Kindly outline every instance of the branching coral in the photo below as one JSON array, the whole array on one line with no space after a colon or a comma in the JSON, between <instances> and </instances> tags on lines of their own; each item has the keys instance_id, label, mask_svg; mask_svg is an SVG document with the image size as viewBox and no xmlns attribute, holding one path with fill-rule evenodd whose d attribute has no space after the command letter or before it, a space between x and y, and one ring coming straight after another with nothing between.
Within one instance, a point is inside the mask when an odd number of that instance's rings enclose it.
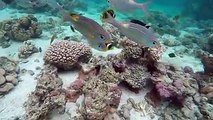
<instances>
[{"instance_id":1,"label":"branching coral","mask_svg":"<svg viewBox=\"0 0 213 120\"><path fill-rule=\"evenodd\" d=\"M79 67L79 63L84 62L88 62L92 54L90 48L87 46L81 43L76 42L72 41L60 41L51 45L46 52L44 58L45 63L53 64L54 65L59 68L61 68L67 70L72 69L76 67Z\"/></svg>"},{"instance_id":2,"label":"branching coral","mask_svg":"<svg viewBox=\"0 0 213 120\"><path fill-rule=\"evenodd\" d=\"M38 75L37 79L38 79L36 87L34 92L31 93L29 97L25 107L26 107L25 119L30 120L34 120L47 119L50 112L55 109L59 110L59 112L63 112L64 111L65 103L66 105L65 95L62 91L62 81L57 75L57 70L55 67L51 66L47 65L49 66L45 66L45 69L41 71L40 75Z\"/></svg>"},{"instance_id":3,"label":"branching coral","mask_svg":"<svg viewBox=\"0 0 213 120\"><path fill-rule=\"evenodd\" d=\"M42 31L38 23L37 22L37 18L36 18L32 15L27 15L29 16L19 18L18 20L14 19L15 20L6 20L0 23L0 29L6 31L6 32L10 39L16 40L19 41L25 41L31 39L29 38L34 38L39 37L42 33Z\"/></svg>"},{"instance_id":4,"label":"branching coral","mask_svg":"<svg viewBox=\"0 0 213 120\"><path fill-rule=\"evenodd\" d=\"M19 52L18 57L21 58L26 58L32 55L33 54L38 52L39 51L37 47L36 49L36 46L29 41L25 41L23 47L22 45L19 49Z\"/></svg>"}]
</instances>

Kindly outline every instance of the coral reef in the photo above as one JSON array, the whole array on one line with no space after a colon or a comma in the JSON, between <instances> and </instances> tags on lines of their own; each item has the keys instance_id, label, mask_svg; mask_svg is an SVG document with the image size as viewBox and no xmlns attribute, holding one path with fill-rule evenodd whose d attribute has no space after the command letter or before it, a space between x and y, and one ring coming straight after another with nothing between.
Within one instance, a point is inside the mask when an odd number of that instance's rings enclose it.
<instances>
[{"instance_id":1,"label":"coral reef","mask_svg":"<svg viewBox=\"0 0 213 120\"><path fill-rule=\"evenodd\" d=\"M0 57L0 96L3 95L7 94L7 93L15 87L18 83L18 74L16 72L17 67L17 63L13 61L8 59L9 58L4 57Z\"/></svg>"},{"instance_id":2,"label":"coral reef","mask_svg":"<svg viewBox=\"0 0 213 120\"><path fill-rule=\"evenodd\" d=\"M35 90L30 94L25 106L26 110L25 117L25 119L30 120L44 120L48 119L48 115L54 110L58 110L59 113L63 113L64 111L66 102L65 95L62 89L62 84L63 84L62 80L58 77L57 68L53 67L54 66L47 65L41 72L37 77L37 84Z\"/></svg>"},{"instance_id":3,"label":"coral reef","mask_svg":"<svg viewBox=\"0 0 213 120\"><path fill-rule=\"evenodd\" d=\"M155 30L154 31L161 35L168 34L176 36L179 36L180 34L179 30L177 28L177 23L178 21L173 20L161 12L157 11L151 11L149 17L148 17L144 20L148 22L146 23L152 23L151 27Z\"/></svg>"},{"instance_id":4,"label":"coral reef","mask_svg":"<svg viewBox=\"0 0 213 120\"><path fill-rule=\"evenodd\" d=\"M159 73L155 76L157 77L152 77L152 79L153 89L147 94L147 98L151 100L150 102L155 106L159 106L160 105L160 101L168 101L178 107L183 107L185 103L185 99L193 97L198 91L198 87L197 83L195 79L193 79L193 76L187 73L185 73L181 70L176 70L175 67L168 65L158 65L158 69L160 70L160 75Z\"/></svg>"},{"instance_id":5,"label":"coral reef","mask_svg":"<svg viewBox=\"0 0 213 120\"><path fill-rule=\"evenodd\" d=\"M212 56L208 56L204 55L201 60L202 63L204 67L204 73L207 75L213 75L213 57Z\"/></svg>"},{"instance_id":6,"label":"coral reef","mask_svg":"<svg viewBox=\"0 0 213 120\"><path fill-rule=\"evenodd\" d=\"M27 58L33 54L39 52L38 48L30 41L25 41L21 47L19 49L18 57L21 58Z\"/></svg>"},{"instance_id":7,"label":"coral reef","mask_svg":"<svg viewBox=\"0 0 213 120\"><path fill-rule=\"evenodd\" d=\"M0 29L0 45L2 48L6 48L10 46L11 42L10 43L10 39L6 31Z\"/></svg>"},{"instance_id":8,"label":"coral reef","mask_svg":"<svg viewBox=\"0 0 213 120\"><path fill-rule=\"evenodd\" d=\"M25 41L30 39L31 38L35 38L39 37L42 33L42 30L37 21L37 17L36 19L33 15L27 15L29 16L25 16L18 19L8 20L2 21L0 24L0 30L1 30L5 31L9 38L10 39L20 41Z\"/></svg>"},{"instance_id":9,"label":"coral reef","mask_svg":"<svg viewBox=\"0 0 213 120\"><path fill-rule=\"evenodd\" d=\"M72 41L60 41L51 45L47 50L45 54L44 59L45 63L52 64L59 68L66 70L68 70L72 69L76 67L79 67L79 64L83 62L88 62L90 58L92 55L91 49L87 46L81 43L76 42Z\"/></svg>"}]
</instances>

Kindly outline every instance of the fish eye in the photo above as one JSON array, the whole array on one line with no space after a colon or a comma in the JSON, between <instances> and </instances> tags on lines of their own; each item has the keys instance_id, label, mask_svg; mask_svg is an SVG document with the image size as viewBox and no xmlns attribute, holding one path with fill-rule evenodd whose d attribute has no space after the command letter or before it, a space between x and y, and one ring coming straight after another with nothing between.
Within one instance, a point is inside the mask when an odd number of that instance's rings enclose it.
<instances>
[{"instance_id":1,"label":"fish eye","mask_svg":"<svg viewBox=\"0 0 213 120\"><path fill-rule=\"evenodd\" d=\"M107 0L108 3L111 1Z\"/></svg>"},{"instance_id":2,"label":"fish eye","mask_svg":"<svg viewBox=\"0 0 213 120\"><path fill-rule=\"evenodd\" d=\"M156 41L154 41L153 43L155 46L156 42Z\"/></svg>"},{"instance_id":3,"label":"fish eye","mask_svg":"<svg viewBox=\"0 0 213 120\"><path fill-rule=\"evenodd\" d=\"M100 35L100 38L102 39L106 38L102 35Z\"/></svg>"},{"instance_id":4,"label":"fish eye","mask_svg":"<svg viewBox=\"0 0 213 120\"><path fill-rule=\"evenodd\" d=\"M106 48L110 49L114 46L110 43L105 45L108 47Z\"/></svg>"}]
</instances>

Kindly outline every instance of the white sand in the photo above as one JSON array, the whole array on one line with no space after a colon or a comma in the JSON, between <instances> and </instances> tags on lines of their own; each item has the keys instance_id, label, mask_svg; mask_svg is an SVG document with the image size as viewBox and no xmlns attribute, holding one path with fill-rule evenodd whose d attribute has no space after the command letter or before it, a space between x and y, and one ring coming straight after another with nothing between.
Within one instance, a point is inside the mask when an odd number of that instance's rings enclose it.
<instances>
[{"instance_id":1,"label":"white sand","mask_svg":"<svg viewBox=\"0 0 213 120\"><path fill-rule=\"evenodd\" d=\"M49 45L50 39L52 35L48 32L43 32L41 38L32 40L36 45L37 46L42 48L42 53L38 53L34 54L26 60L30 61L26 63L20 63L19 65L21 69L33 70L35 73L34 77L28 74L21 76L20 77L21 82L8 94L6 95L2 98L0 98L0 120L10 120L17 116L22 116L24 113L24 109L23 105L25 101L26 101L28 96L34 89L36 85L36 80L33 78L41 71L37 71L34 69L38 66L42 67L43 63L42 59L45 51ZM173 50L168 49L166 52L163 56L162 61L167 62L174 63L172 64L183 66L188 65L192 67L197 71L198 71L202 70L202 66L199 60L191 56L185 56L182 58L177 57L173 59L172 58L168 58L167 54ZM9 56L9 54L11 54L10 58L17 60L18 60L17 56L18 48L23 44L19 42L13 42L11 46L8 48L4 49L0 48L0 56ZM133 93L127 90L123 89L123 93L121 99L121 104L119 105L126 104L126 100L130 97L131 97L137 102L138 102L144 99L144 96L147 91L142 91L138 94ZM63 87L67 88L70 84L72 82L76 79L78 75L78 71L76 71L72 72L60 73L59 75L63 80L64 84ZM15 10L7 9L4 10L0 11L0 15L1 15L0 21L6 19L13 17L11 18L17 18L26 14L19 13ZM118 49L115 49L111 51L105 52L101 52L93 49L93 54L96 56L101 55L105 56L109 54L115 54L120 52L122 50ZM148 116L142 117L140 113L132 111L130 112L135 113L131 116L132 120L149 120ZM68 105L67 103L67 111L68 113L72 113L71 116L72 117L74 116L73 112L77 106L73 103L69 103ZM60 36L64 35L69 36L76 34L71 32L69 27L64 25L63 29L66 29ZM35 16L41 20L45 20L53 16L47 16L40 14L36 14ZM61 119L64 117L65 120L69 118L68 116L54 116L53 120ZM88 15L92 18L99 16L98 14L94 14L92 15ZM81 97L78 101L78 103L82 103L82 95ZM35 59L37 59L41 62L38 63L34 62ZM14 15L14 13L17 13L17 14ZM57 19L59 18L54 18ZM99 19L98 17L97 20Z\"/></svg>"}]
</instances>

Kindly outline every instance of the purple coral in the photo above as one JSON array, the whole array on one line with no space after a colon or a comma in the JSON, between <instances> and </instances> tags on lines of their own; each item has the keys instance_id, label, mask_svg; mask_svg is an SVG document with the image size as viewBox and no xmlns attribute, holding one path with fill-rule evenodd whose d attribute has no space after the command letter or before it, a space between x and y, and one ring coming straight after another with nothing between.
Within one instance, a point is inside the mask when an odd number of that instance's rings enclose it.
<instances>
[{"instance_id":1,"label":"purple coral","mask_svg":"<svg viewBox=\"0 0 213 120\"><path fill-rule=\"evenodd\" d=\"M66 70L69 70L74 68L79 67L79 63L84 62L88 62L92 55L91 49L87 46L81 43L76 42L72 41L60 41L51 45L47 50L45 54L44 59L45 63L52 64L59 68Z\"/></svg>"}]
</instances>

